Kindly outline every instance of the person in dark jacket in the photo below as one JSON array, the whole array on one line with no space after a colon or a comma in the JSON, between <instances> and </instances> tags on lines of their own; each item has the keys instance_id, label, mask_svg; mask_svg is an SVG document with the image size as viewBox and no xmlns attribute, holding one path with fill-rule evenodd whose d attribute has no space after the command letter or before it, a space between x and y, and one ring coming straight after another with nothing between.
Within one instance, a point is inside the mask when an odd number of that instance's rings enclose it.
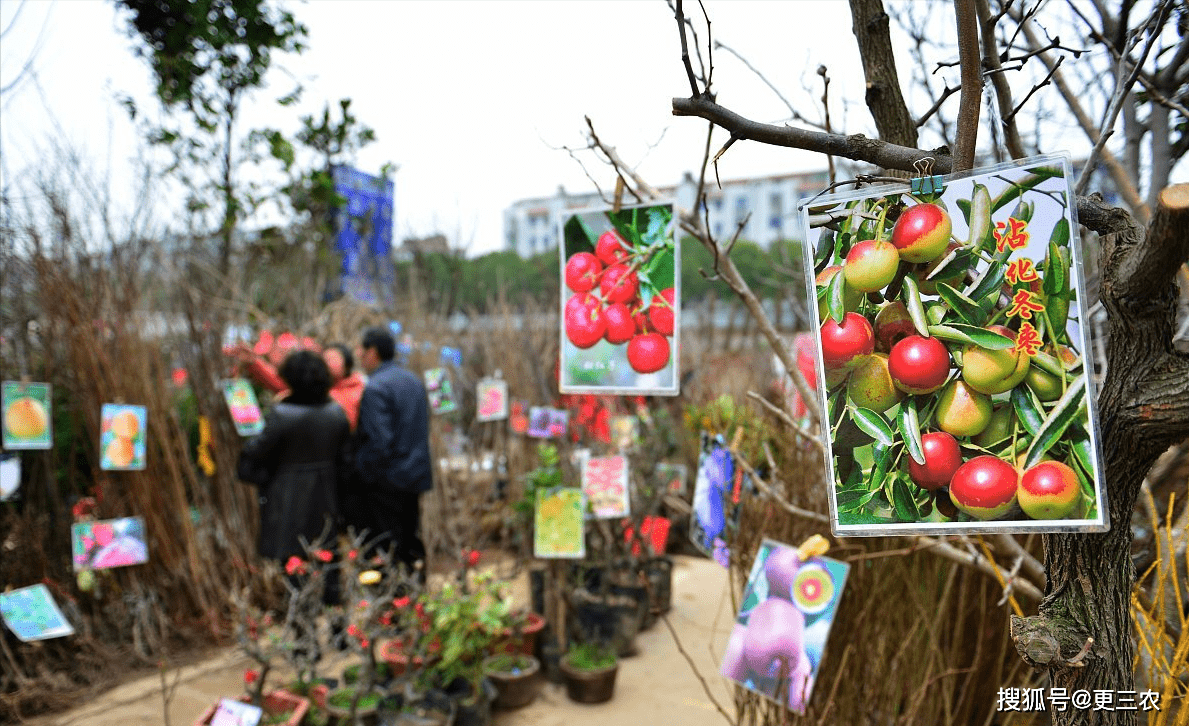
<instances>
[{"instance_id":1,"label":"person in dark jacket","mask_svg":"<svg viewBox=\"0 0 1189 726\"><path fill-rule=\"evenodd\" d=\"M369 376L361 399L357 429L355 499L358 508L357 525L369 530L369 539L376 547L391 548L395 559L415 571L417 562L425 559L425 548L420 536L420 495L433 487L432 460L429 447L429 416L427 392L421 378L395 363L395 340L387 329L377 327L365 330L357 359ZM424 567L418 576L424 578Z\"/></svg>"},{"instance_id":2,"label":"person in dark jacket","mask_svg":"<svg viewBox=\"0 0 1189 726\"><path fill-rule=\"evenodd\" d=\"M243 445L238 464L239 478L259 486L261 526L257 551L263 556L284 563L290 556L307 557L299 538L313 544L326 534L325 548L334 550L340 499L352 470L349 421L343 410L329 395L330 373L322 357L313 351L300 351L289 354L278 371L290 390L287 397L275 405L266 416L264 430Z\"/></svg>"}]
</instances>

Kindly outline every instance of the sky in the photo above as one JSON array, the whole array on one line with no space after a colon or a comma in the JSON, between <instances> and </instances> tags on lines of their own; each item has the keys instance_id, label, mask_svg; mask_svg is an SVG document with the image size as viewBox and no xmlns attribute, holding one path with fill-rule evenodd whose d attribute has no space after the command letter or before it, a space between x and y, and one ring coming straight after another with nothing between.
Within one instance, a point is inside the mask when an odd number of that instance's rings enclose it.
<instances>
[{"instance_id":1,"label":"sky","mask_svg":"<svg viewBox=\"0 0 1189 726\"><path fill-rule=\"evenodd\" d=\"M594 191L588 173L606 190L614 181L607 168L585 153L586 171L562 146L582 148L588 115L600 136L655 186L672 184L697 167L705 140L705 121L671 116L671 97L689 94L674 19L662 0L504 0L497 2L394 0L314 0L284 3L310 30L306 53L277 56L268 87L252 96L244 111L244 127L271 126L293 133L301 116L351 97L353 113L376 132L377 142L360 152L355 166L375 174L386 161L397 165L395 240L441 232L473 255L503 247L502 210L518 199L553 195L560 185L572 192ZM115 99L127 93L145 113L154 109L149 70L136 56L114 3L87 0L0 0L0 27L12 27L0 49L0 87L8 84L31 56L35 73L3 97L0 150L6 174L26 174L42 160L50 137L63 136L120 188L141 148L137 131ZM845 1L707 0L715 37L742 54L809 116L818 117L819 63L830 66L833 98L862 98L862 81ZM789 115L781 100L737 59L721 50L715 57L715 78L722 102L757 120L780 121ZM723 180L821 168L825 159L811 153L740 143L719 164ZM861 105L846 111L837 99L831 109L835 120L870 125ZM272 103L300 82L306 91L296 111ZM714 144L726 141L720 130Z\"/></svg>"}]
</instances>

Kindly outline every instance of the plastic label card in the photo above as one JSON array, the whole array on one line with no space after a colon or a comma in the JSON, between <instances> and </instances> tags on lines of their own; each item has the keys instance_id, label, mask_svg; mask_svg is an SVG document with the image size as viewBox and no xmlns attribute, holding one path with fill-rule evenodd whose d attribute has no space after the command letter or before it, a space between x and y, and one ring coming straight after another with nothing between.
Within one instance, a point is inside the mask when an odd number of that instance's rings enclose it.
<instances>
[{"instance_id":1,"label":"plastic label card","mask_svg":"<svg viewBox=\"0 0 1189 726\"><path fill-rule=\"evenodd\" d=\"M678 395L680 337L680 259L674 240L673 204L668 203L615 209L603 207L571 213L561 218L560 237L561 310L560 331L560 392L567 393Z\"/></svg>"},{"instance_id":2,"label":"plastic label card","mask_svg":"<svg viewBox=\"0 0 1189 726\"><path fill-rule=\"evenodd\" d=\"M142 470L146 468L146 432L147 414L145 406L108 403L102 405L101 414L100 460L100 468L104 470Z\"/></svg>"},{"instance_id":3,"label":"plastic label card","mask_svg":"<svg viewBox=\"0 0 1189 726\"><path fill-rule=\"evenodd\" d=\"M138 516L111 520L78 522L74 523L71 528L72 559L75 571L102 569L140 564L148 561L148 556L144 520Z\"/></svg>"},{"instance_id":4,"label":"plastic label card","mask_svg":"<svg viewBox=\"0 0 1189 726\"><path fill-rule=\"evenodd\" d=\"M451 382L446 369L442 368L434 368L424 371L424 379L428 395L430 411L434 414L443 414L455 411L457 407Z\"/></svg>"},{"instance_id":5,"label":"plastic label card","mask_svg":"<svg viewBox=\"0 0 1189 726\"><path fill-rule=\"evenodd\" d=\"M258 726L263 716L262 708L234 700L225 698L220 701L218 708L210 721L211 726Z\"/></svg>"},{"instance_id":6,"label":"plastic label card","mask_svg":"<svg viewBox=\"0 0 1189 726\"><path fill-rule=\"evenodd\" d=\"M585 556L584 525L586 508L585 497L580 489L571 487L557 487L552 489L537 491L534 521L534 555L539 558L567 558L580 559Z\"/></svg>"},{"instance_id":7,"label":"plastic label card","mask_svg":"<svg viewBox=\"0 0 1189 726\"><path fill-rule=\"evenodd\" d=\"M821 556L802 558L797 548L765 539L759 549L750 573L737 619L725 649L721 671L723 676L778 703L785 703L790 710L803 715L811 698L827 640L849 570L849 564Z\"/></svg>"},{"instance_id":8,"label":"plastic label card","mask_svg":"<svg viewBox=\"0 0 1189 726\"><path fill-rule=\"evenodd\" d=\"M477 408L476 421L481 422L487 422L507 419L509 415L509 403L507 382L502 379L494 378L485 378L478 381L476 389Z\"/></svg>"},{"instance_id":9,"label":"plastic label card","mask_svg":"<svg viewBox=\"0 0 1189 726\"><path fill-rule=\"evenodd\" d=\"M721 436L711 436L703 431L700 457L693 497L689 536L694 546L724 567L730 567L730 545L737 531L742 510L741 503L744 496L750 496L753 486L748 475L736 464L735 457Z\"/></svg>"},{"instance_id":10,"label":"plastic label card","mask_svg":"<svg viewBox=\"0 0 1189 726\"><path fill-rule=\"evenodd\" d=\"M624 455L606 457L590 457L581 468L582 487L590 507L590 513L593 518L621 518L630 515L630 499L628 461Z\"/></svg>"},{"instance_id":11,"label":"plastic label card","mask_svg":"<svg viewBox=\"0 0 1189 726\"><path fill-rule=\"evenodd\" d=\"M529 410L529 419L526 434L531 437L540 438L561 438L566 435L568 424L568 410L534 406Z\"/></svg>"},{"instance_id":12,"label":"plastic label card","mask_svg":"<svg viewBox=\"0 0 1189 726\"><path fill-rule=\"evenodd\" d=\"M940 534L1015 532L1105 531L1108 527L1094 389L1094 364L1070 166L1065 156L1045 156L978 170L966 177L946 177L940 190L912 192L907 186L884 186L822 198L803 209L807 279L815 279L819 375L833 529L837 535Z\"/></svg>"},{"instance_id":13,"label":"plastic label card","mask_svg":"<svg viewBox=\"0 0 1189 726\"><path fill-rule=\"evenodd\" d=\"M52 448L52 406L51 383L25 383L17 381L4 381L0 386L0 408L3 420L2 448L6 450L40 450Z\"/></svg>"},{"instance_id":14,"label":"plastic label card","mask_svg":"<svg viewBox=\"0 0 1189 726\"><path fill-rule=\"evenodd\" d=\"M6 592L0 593L0 614L6 626L23 642L28 642L72 635L75 631L59 609L45 584L38 584Z\"/></svg>"},{"instance_id":15,"label":"plastic label card","mask_svg":"<svg viewBox=\"0 0 1189 726\"><path fill-rule=\"evenodd\" d=\"M245 379L232 379L222 381L224 397L228 405L237 432L241 437L253 436L263 431L264 421L255 393L250 383Z\"/></svg>"}]
</instances>

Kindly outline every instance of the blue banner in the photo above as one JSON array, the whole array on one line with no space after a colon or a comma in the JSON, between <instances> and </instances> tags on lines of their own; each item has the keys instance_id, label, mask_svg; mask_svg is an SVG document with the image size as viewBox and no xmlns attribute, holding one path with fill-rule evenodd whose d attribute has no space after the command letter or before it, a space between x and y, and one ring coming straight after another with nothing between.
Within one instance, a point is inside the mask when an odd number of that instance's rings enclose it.
<instances>
[{"instance_id":1,"label":"blue banner","mask_svg":"<svg viewBox=\"0 0 1189 726\"><path fill-rule=\"evenodd\" d=\"M391 304L393 299L394 268L391 256L394 212L394 182L390 179L373 176L346 166L337 166L332 169L335 192L345 198L344 206L335 212L333 223L336 231L335 248L342 256L343 264L341 291L344 295L358 301L373 304L381 302Z\"/></svg>"}]
</instances>

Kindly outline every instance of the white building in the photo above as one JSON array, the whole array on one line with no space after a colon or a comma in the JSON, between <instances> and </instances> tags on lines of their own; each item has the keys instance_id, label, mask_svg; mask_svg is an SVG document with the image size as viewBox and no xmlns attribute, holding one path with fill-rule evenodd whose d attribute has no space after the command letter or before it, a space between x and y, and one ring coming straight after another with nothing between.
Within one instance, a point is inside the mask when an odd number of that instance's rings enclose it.
<instances>
[{"instance_id":1,"label":"white building","mask_svg":"<svg viewBox=\"0 0 1189 726\"><path fill-rule=\"evenodd\" d=\"M710 232L718 239L729 239L740 224L744 224L739 238L755 242L766 249L775 240L801 237L797 206L800 202L815 195L827 185L827 171L821 171L724 181L720 189L708 179L707 196ZM564 216L574 211L606 204L597 193L570 194L561 186L553 196L519 200L504 211L505 249L514 250L523 258L555 248L559 241L560 226ZM657 189L663 197L671 198L679 209L693 208L697 180L687 172L679 184Z\"/></svg>"}]
</instances>

